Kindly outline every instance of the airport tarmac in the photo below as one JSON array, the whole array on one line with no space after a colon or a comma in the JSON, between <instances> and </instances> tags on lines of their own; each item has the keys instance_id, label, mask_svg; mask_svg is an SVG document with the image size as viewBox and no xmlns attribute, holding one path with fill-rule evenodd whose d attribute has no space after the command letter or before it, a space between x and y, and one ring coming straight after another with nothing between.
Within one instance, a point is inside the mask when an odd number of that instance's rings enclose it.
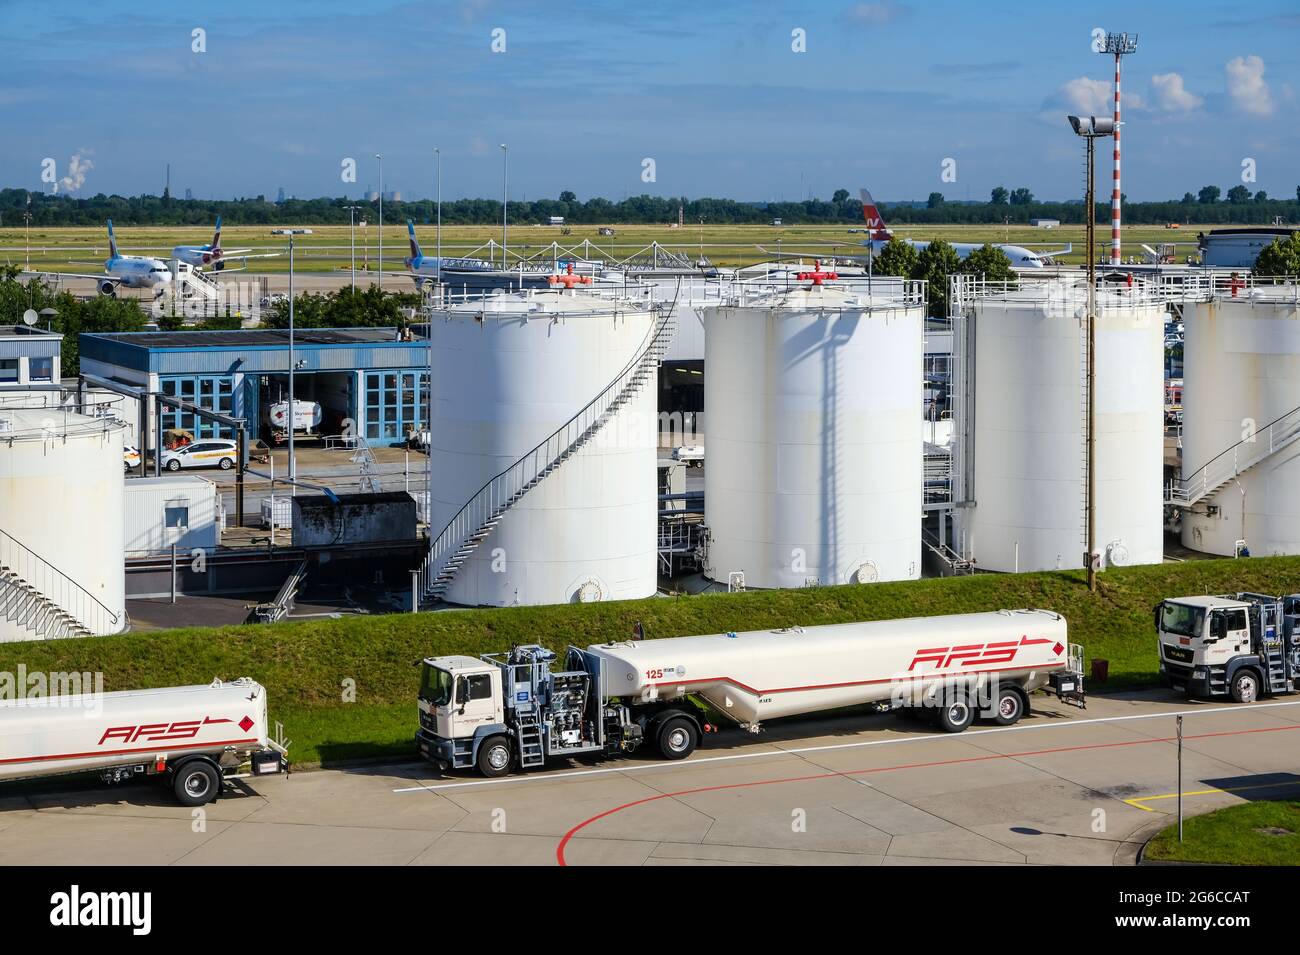
<instances>
[{"instance_id":1,"label":"airport tarmac","mask_svg":"<svg viewBox=\"0 0 1300 955\"><path fill-rule=\"evenodd\" d=\"M177 806L160 786L146 782L112 789L64 780L0 788L0 862L7 864L558 864L843 864L856 865L1035 864L1132 865L1144 841L1173 819L1177 798L1176 715L1184 715L1184 801L1189 815L1256 798L1300 794L1300 700L1286 697L1253 705L1195 703L1154 690L1092 699L1086 712L1035 696L1035 714L1013 727L981 726L958 735L937 734L894 715L783 721L756 737L732 729L712 738L687 761L672 763L649 757L554 768L490 781L468 774L439 774L425 763L360 766L246 781L200 814Z\"/></svg>"}]
</instances>

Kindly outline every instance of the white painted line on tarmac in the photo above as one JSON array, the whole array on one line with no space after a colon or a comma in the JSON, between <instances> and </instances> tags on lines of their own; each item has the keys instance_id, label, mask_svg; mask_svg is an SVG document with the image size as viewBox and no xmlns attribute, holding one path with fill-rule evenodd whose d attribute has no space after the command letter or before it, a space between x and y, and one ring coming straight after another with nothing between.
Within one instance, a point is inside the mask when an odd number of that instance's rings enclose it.
<instances>
[{"instance_id":1,"label":"white painted line on tarmac","mask_svg":"<svg viewBox=\"0 0 1300 955\"><path fill-rule=\"evenodd\" d=\"M1230 704L1164 712L1027 724L967 731L959 734L936 733L924 735L793 748L777 748L744 753L581 770L563 770L542 774L519 775L494 779L479 779L391 789L395 793L428 792L484 786L529 783L650 770L669 770L729 761L909 743L919 743L931 740L957 740L977 736L1036 730L1066 728L1098 724L1188 716L1202 716L1219 712L1236 713L1264 709L1300 706L1300 701L1250 704Z\"/></svg>"}]
</instances>

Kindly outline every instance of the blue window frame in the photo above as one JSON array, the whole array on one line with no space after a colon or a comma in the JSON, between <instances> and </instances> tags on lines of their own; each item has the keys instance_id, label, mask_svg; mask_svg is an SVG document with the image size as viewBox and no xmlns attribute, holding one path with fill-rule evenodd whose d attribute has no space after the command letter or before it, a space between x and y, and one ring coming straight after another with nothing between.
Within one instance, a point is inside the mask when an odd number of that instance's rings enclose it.
<instances>
[{"instance_id":1,"label":"blue window frame","mask_svg":"<svg viewBox=\"0 0 1300 955\"><path fill-rule=\"evenodd\" d=\"M364 427L367 440L388 443L404 442L411 431L424 426L428 386L428 371L396 370L380 372L366 372Z\"/></svg>"},{"instance_id":2,"label":"blue window frame","mask_svg":"<svg viewBox=\"0 0 1300 955\"><path fill-rule=\"evenodd\" d=\"M233 380L230 376L179 376L160 379L160 387L163 393L207 409L230 415L233 408L232 392ZM233 438L232 429L190 413L164 406L161 412L162 426L165 430L178 429L190 431L196 438Z\"/></svg>"}]
</instances>

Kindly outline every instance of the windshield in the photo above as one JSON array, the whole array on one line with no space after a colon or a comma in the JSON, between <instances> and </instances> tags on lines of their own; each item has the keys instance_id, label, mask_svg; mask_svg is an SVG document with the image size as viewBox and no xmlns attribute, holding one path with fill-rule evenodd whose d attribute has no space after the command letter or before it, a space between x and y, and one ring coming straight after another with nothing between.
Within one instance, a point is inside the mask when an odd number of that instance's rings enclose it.
<instances>
[{"instance_id":1,"label":"windshield","mask_svg":"<svg viewBox=\"0 0 1300 955\"><path fill-rule=\"evenodd\" d=\"M423 668L420 698L434 706L443 706L450 702L453 684L453 676L448 672L426 664Z\"/></svg>"},{"instance_id":2,"label":"windshield","mask_svg":"<svg viewBox=\"0 0 1300 955\"><path fill-rule=\"evenodd\" d=\"M1160 629L1165 632L1188 637L1203 637L1204 608L1168 602L1161 604Z\"/></svg>"}]
</instances>

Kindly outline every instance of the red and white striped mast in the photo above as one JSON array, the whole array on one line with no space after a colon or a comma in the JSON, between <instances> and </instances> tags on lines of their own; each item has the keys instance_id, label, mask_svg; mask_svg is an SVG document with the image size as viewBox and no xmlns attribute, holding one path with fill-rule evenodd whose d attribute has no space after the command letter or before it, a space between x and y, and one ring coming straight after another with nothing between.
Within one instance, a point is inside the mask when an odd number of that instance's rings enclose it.
<instances>
[{"instance_id":1,"label":"red and white striped mast","mask_svg":"<svg viewBox=\"0 0 1300 955\"><path fill-rule=\"evenodd\" d=\"M1137 35L1117 34L1107 32L1101 52L1113 55L1115 64L1114 101L1114 142L1110 265L1121 265L1121 171L1120 148L1121 113L1121 62L1122 56L1134 53L1137 47ZM1091 248L1088 253L1091 257L1096 252Z\"/></svg>"}]
</instances>

